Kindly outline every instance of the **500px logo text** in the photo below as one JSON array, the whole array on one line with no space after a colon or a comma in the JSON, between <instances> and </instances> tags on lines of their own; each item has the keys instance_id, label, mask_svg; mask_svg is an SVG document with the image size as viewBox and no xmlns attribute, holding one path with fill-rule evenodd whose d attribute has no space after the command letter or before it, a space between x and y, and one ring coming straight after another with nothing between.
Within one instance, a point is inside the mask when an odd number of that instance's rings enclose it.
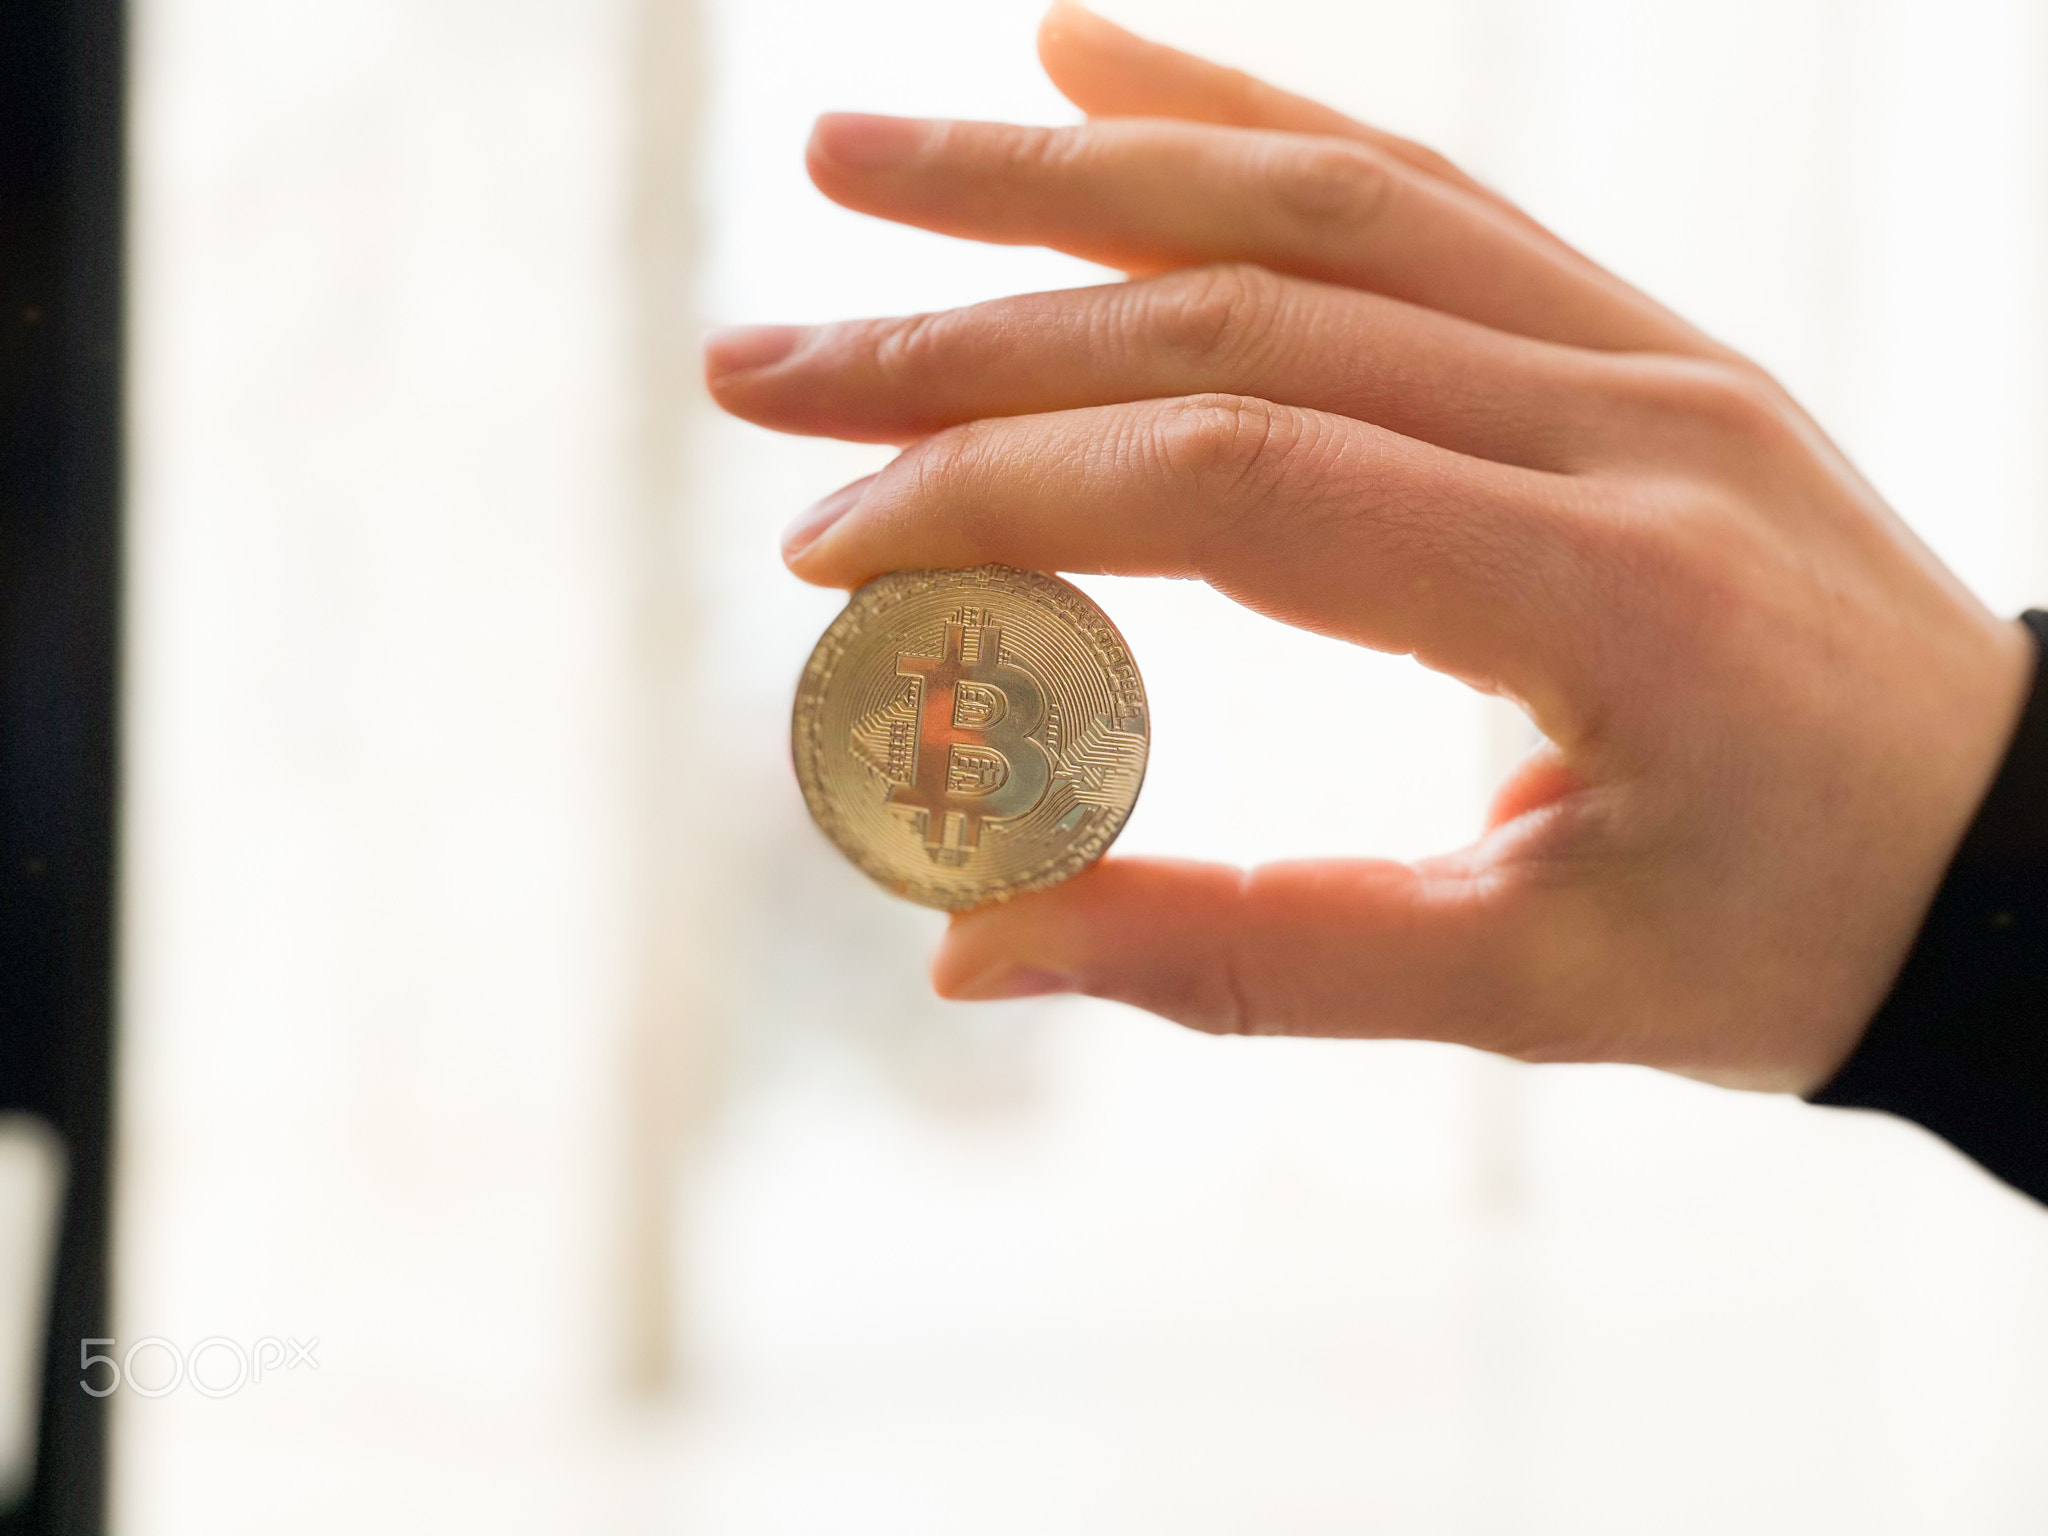
<instances>
[{"instance_id":1,"label":"500px logo text","mask_svg":"<svg viewBox=\"0 0 2048 1536\"><path fill-rule=\"evenodd\" d=\"M95 1397L107 1397L122 1386L147 1398L164 1397L186 1383L205 1397L225 1398L281 1369L294 1371L303 1365L317 1371L319 1339L260 1337L246 1350L238 1341L222 1336L207 1337L185 1352L165 1338L150 1336L132 1342L121 1355L101 1352L99 1347L116 1348L117 1339L93 1338L80 1340L80 1389Z\"/></svg>"}]
</instances>

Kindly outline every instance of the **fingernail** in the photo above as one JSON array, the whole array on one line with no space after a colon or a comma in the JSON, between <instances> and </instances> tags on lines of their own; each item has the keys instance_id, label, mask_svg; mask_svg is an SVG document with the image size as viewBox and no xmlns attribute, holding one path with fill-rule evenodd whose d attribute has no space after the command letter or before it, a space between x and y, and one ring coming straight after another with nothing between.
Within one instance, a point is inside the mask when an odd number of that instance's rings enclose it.
<instances>
[{"instance_id":1,"label":"fingernail","mask_svg":"<svg viewBox=\"0 0 2048 1536\"><path fill-rule=\"evenodd\" d=\"M764 367L780 361L792 352L806 333L806 327L765 325L719 328L708 331L703 338L703 350L708 373L718 376Z\"/></svg>"},{"instance_id":2,"label":"fingernail","mask_svg":"<svg viewBox=\"0 0 2048 1536\"><path fill-rule=\"evenodd\" d=\"M813 143L822 156L850 169L879 170L900 165L912 157L923 144L926 132L925 124L913 119L853 113L833 113L820 116L814 128Z\"/></svg>"},{"instance_id":3,"label":"fingernail","mask_svg":"<svg viewBox=\"0 0 2048 1536\"><path fill-rule=\"evenodd\" d=\"M1080 986L1075 978L1038 967L1019 966L1000 968L955 989L953 995L960 1000L983 1001L1008 1000L1077 992Z\"/></svg>"},{"instance_id":4,"label":"fingernail","mask_svg":"<svg viewBox=\"0 0 2048 1536\"><path fill-rule=\"evenodd\" d=\"M817 503L796 519L785 532L782 539L782 550L785 560L794 559L819 538L829 528L852 510L876 475L870 474L834 492Z\"/></svg>"}]
</instances>

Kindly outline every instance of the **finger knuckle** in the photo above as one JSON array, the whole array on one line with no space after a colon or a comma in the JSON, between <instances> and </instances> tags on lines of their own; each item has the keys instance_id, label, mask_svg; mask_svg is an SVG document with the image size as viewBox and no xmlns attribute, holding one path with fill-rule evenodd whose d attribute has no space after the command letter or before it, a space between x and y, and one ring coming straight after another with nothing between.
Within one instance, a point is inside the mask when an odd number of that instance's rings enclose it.
<instances>
[{"instance_id":1,"label":"finger knuckle","mask_svg":"<svg viewBox=\"0 0 2048 1536\"><path fill-rule=\"evenodd\" d=\"M1221 946L1217 952L1190 966L1176 979L1170 996L1149 1004L1182 1025L1205 1034L1220 1036L1285 1033L1282 1025L1254 1009L1246 995L1239 961L1227 946Z\"/></svg>"},{"instance_id":2,"label":"finger knuckle","mask_svg":"<svg viewBox=\"0 0 2048 1536\"><path fill-rule=\"evenodd\" d=\"M1652 681L1655 670L1680 653L1700 662L1726 644L1741 643L1746 632L1728 619L1753 607L1760 572L1781 567L1785 538L1736 470L1732 476L1708 466L1682 464L1655 477L1619 480L1589 503L1592 552L1588 563L1591 600L1615 631L1631 634L1634 643L1604 658L1615 679L1632 678L1631 687L1655 687L1667 697L1671 689ZM1731 456L1725 446L1710 449L1709 458L1725 460Z\"/></svg>"},{"instance_id":3,"label":"finger knuckle","mask_svg":"<svg viewBox=\"0 0 2048 1536\"><path fill-rule=\"evenodd\" d=\"M1211 968L1208 1015L1210 1030L1215 1033L1245 1035L1283 1033L1283 1025L1269 1011L1255 1006L1246 980L1247 964L1240 950L1241 942L1222 946Z\"/></svg>"},{"instance_id":4,"label":"finger knuckle","mask_svg":"<svg viewBox=\"0 0 2048 1536\"><path fill-rule=\"evenodd\" d=\"M1281 166L1272 184L1283 212L1311 236L1352 237L1380 222L1394 185L1394 171L1384 158L1366 146L1331 142L1288 149L1289 162Z\"/></svg>"},{"instance_id":5,"label":"finger knuckle","mask_svg":"<svg viewBox=\"0 0 2048 1536\"><path fill-rule=\"evenodd\" d=\"M1704 434L1716 448L1733 449L1750 456L1785 446L1799 435L1797 410L1782 388L1760 369L1745 364L1673 359L1645 375L1642 388L1653 408L1682 421L1688 430Z\"/></svg>"},{"instance_id":6,"label":"finger knuckle","mask_svg":"<svg viewBox=\"0 0 2048 1536\"><path fill-rule=\"evenodd\" d=\"M1426 145L1410 140L1402 140L1399 145L1404 154L1421 170L1432 177L1455 184L1468 179L1462 169L1447 156Z\"/></svg>"},{"instance_id":7,"label":"finger knuckle","mask_svg":"<svg viewBox=\"0 0 2048 1536\"><path fill-rule=\"evenodd\" d=\"M1083 152L1088 141L1087 128L1054 128L1014 125L1006 125L987 143L997 171L1016 179L1033 179L1065 169Z\"/></svg>"},{"instance_id":8,"label":"finger knuckle","mask_svg":"<svg viewBox=\"0 0 2048 1536\"><path fill-rule=\"evenodd\" d=\"M1150 310L1144 326L1149 347L1202 365L1236 359L1259 346L1270 333L1281 298L1279 279L1264 269L1246 262L1201 267L1154 282L1145 298Z\"/></svg>"},{"instance_id":9,"label":"finger knuckle","mask_svg":"<svg viewBox=\"0 0 2048 1536\"><path fill-rule=\"evenodd\" d=\"M1295 413L1254 397L1221 394L1187 396L1169 403L1161 411L1154 426L1157 451L1167 470L1176 477L1211 488L1235 489L1270 477L1301 436Z\"/></svg>"},{"instance_id":10,"label":"finger knuckle","mask_svg":"<svg viewBox=\"0 0 2048 1536\"><path fill-rule=\"evenodd\" d=\"M1205 947L1198 962L1184 972L1185 994L1177 1014L1181 1022L1202 1032L1221 1036L1286 1033L1286 1022L1271 1005L1269 989L1262 984L1259 943L1254 933L1246 927L1236 926L1217 936L1217 942ZM1240 900L1257 881L1257 871L1237 871L1233 877Z\"/></svg>"},{"instance_id":11,"label":"finger knuckle","mask_svg":"<svg viewBox=\"0 0 2048 1536\"><path fill-rule=\"evenodd\" d=\"M943 350L948 323L945 314L922 314L901 319L875 323L865 340L876 371L885 383L909 383L926 377L937 359L935 355Z\"/></svg>"},{"instance_id":12,"label":"finger knuckle","mask_svg":"<svg viewBox=\"0 0 2048 1536\"><path fill-rule=\"evenodd\" d=\"M991 423L976 421L940 430L906 450L898 461L907 477L913 494L923 500L937 499L973 482L990 456Z\"/></svg>"}]
</instances>

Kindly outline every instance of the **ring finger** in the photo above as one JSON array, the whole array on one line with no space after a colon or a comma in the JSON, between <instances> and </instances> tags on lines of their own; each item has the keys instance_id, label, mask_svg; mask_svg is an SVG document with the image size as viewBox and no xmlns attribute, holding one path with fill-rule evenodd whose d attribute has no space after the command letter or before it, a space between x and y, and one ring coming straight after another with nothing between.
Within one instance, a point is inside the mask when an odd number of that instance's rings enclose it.
<instances>
[{"instance_id":1,"label":"ring finger","mask_svg":"<svg viewBox=\"0 0 2048 1536\"><path fill-rule=\"evenodd\" d=\"M1169 121L1113 119L1059 129L832 114L818 120L808 159L819 189L846 207L944 233L996 243L1044 245L1136 274L1225 261L1247 261L1292 274L1381 293L1526 336L1600 349L1726 356L1725 350L1644 296L1503 211L1368 144L1306 135Z\"/></svg>"}]
</instances>

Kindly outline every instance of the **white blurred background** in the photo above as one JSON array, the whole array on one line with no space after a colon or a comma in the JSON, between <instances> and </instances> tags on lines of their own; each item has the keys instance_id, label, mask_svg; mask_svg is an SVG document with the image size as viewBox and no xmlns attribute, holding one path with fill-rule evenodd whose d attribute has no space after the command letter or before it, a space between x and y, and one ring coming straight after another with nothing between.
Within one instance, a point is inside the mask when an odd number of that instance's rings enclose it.
<instances>
[{"instance_id":1,"label":"white blurred background","mask_svg":"<svg viewBox=\"0 0 2048 1536\"><path fill-rule=\"evenodd\" d=\"M809 829L785 763L789 689L836 600L782 574L774 535L808 501L880 462L878 450L780 439L713 416L694 383L701 326L919 310L1105 276L1044 252L976 248L862 220L824 203L800 169L809 119L833 107L1071 121L1034 64L1030 0L138 0L119 1341L319 1340L311 1362L210 1397L147 1351L117 1402L116 1524L125 1532L1092 1533L2040 1532L2048 1520L2048 1216L1911 1127L1617 1069L1520 1069L1444 1046L1209 1040L1101 1004L939 1005L921 979L936 920L878 897ZM1628 277L1778 370L1935 546L2002 610L2048 599L2048 16L2024 0L1105 0L1108 14L1443 147ZM1146 669L1158 734L1127 848L1246 860L1327 850L1410 855L1466 840L1518 729L1450 683L1256 621L1192 586L1089 579ZM1328 803L1282 772L1305 739L1357 780Z\"/></svg>"}]
</instances>

